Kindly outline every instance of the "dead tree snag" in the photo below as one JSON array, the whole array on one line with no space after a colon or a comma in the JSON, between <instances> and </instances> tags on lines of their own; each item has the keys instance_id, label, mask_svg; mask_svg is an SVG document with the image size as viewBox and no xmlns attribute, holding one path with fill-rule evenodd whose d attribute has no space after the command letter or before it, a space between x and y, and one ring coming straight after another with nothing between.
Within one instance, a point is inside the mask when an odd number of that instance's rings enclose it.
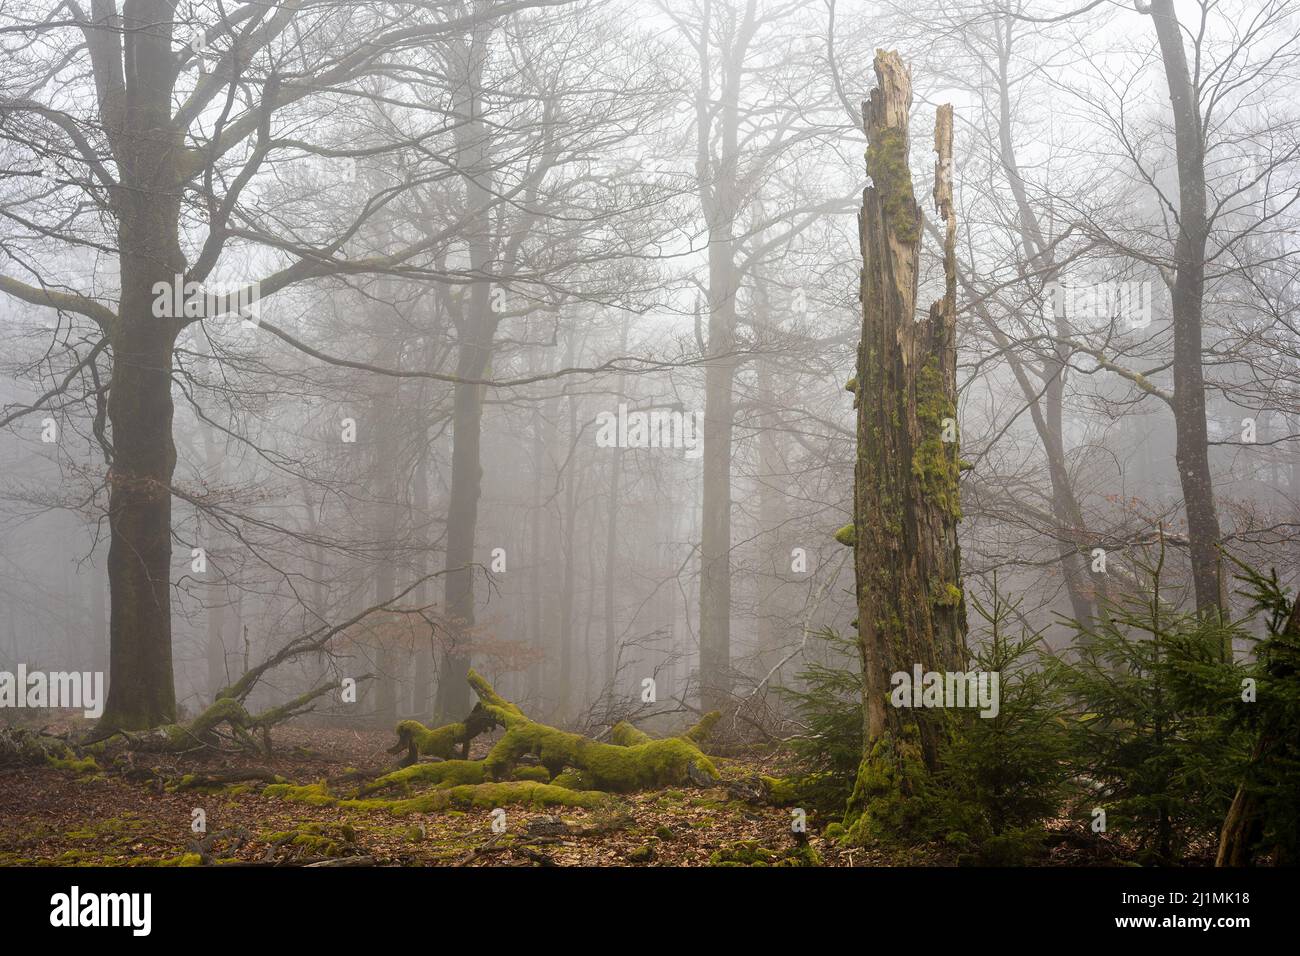
<instances>
[{"instance_id":1,"label":"dead tree snag","mask_svg":"<svg viewBox=\"0 0 1300 956\"><path fill-rule=\"evenodd\" d=\"M936 162L935 207L946 226L944 242L945 291L919 322L916 315L923 214L915 199L908 163L911 75L897 53L879 51L875 60L877 85L864 109L867 170L873 183L864 190L860 216L862 331L854 389L858 428L852 537L854 550L860 651L865 681L865 751L848 813L853 835L870 825L876 802L907 798L923 776L935 768L944 732L941 718L890 704L891 675L897 672L956 670L964 662L965 610L960 574L957 526L960 515L955 365L955 218L952 201L952 110L948 105L939 109L935 135Z\"/></svg>"}]
</instances>

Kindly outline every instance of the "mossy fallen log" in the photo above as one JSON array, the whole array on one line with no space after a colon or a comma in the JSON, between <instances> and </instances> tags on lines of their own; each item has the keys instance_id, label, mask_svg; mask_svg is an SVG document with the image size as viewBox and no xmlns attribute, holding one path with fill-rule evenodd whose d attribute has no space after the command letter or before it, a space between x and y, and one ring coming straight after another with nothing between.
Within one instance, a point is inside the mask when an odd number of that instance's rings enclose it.
<instances>
[{"instance_id":1,"label":"mossy fallen log","mask_svg":"<svg viewBox=\"0 0 1300 956\"><path fill-rule=\"evenodd\" d=\"M76 759L65 739L42 731L38 732L18 727L0 727L0 767L11 765L30 765L49 764L62 767L61 762ZM64 769L77 769L72 766Z\"/></svg>"},{"instance_id":2,"label":"mossy fallen log","mask_svg":"<svg viewBox=\"0 0 1300 956\"><path fill-rule=\"evenodd\" d=\"M647 734L625 721L620 721L611 728L610 740L613 744L619 746L633 746L649 742L652 738Z\"/></svg>"},{"instance_id":3,"label":"mossy fallen log","mask_svg":"<svg viewBox=\"0 0 1300 956\"><path fill-rule=\"evenodd\" d=\"M419 795L398 799L340 797L332 792L323 780L315 784L299 786L286 784L268 786L263 790L264 795L314 806L323 806L362 811L387 812L397 817L413 813L430 813L449 809L490 808L511 805L537 808L559 806L594 808L603 806L609 799L606 794L594 791L576 791L533 781L512 781L438 786Z\"/></svg>"},{"instance_id":4,"label":"mossy fallen log","mask_svg":"<svg viewBox=\"0 0 1300 956\"><path fill-rule=\"evenodd\" d=\"M494 719L478 706L461 722L455 722L431 729L414 720L404 720L397 725L398 742L387 752L394 754L406 749L407 753L402 765L412 765L423 755L450 761L456 754L456 748L460 749L459 758L468 759L470 744L474 738L491 730L495 723Z\"/></svg>"},{"instance_id":5,"label":"mossy fallen log","mask_svg":"<svg viewBox=\"0 0 1300 956\"><path fill-rule=\"evenodd\" d=\"M255 753L269 754L271 750L270 730L275 726L310 710L318 698L339 687L338 682L331 682L314 688L285 703L258 714L250 714L240 700L232 697L219 697L191 722L165 725L142 733L118 731L127 741L130 749L147 752L178 753L217 745L220 739L218 731L224 728L240 748Z\"/></svg>"},{"instance_id":6,"label":"mossy fallen log","mask_svg":"<svg viewBox=\"0 0 1300 956\"><path fill-rule=\"evenodd\" d=\"M516 705L499 696L486 680L471 669L468 678L483 710L507 731L491 749L483 762L487 778L507 781L522 757L532 755L553 775L555 785L617 793L692 783L705 786L720 779L717 769L698 747L721 716L715 712L706 715L683 735L655 740L627 725L617 727L616 740L625 741L606 744L530 720ZM568 770L576 773L561 777Z\"/></svg>"},{"instance_id":7,"label":"mossy fallen log","mask_svg":"<svg viewBox=\"0 0 1300 956\"><path fill-rule=\"evenodd\" d=\"M198 790L219 791L232 786L251 782L284 783L284 779L269 769L258 767L231 768L199 773L187 773L178 778L167 783L165 788L171 791Z\"/></svg>"},{"instance_id":8,"label":"mossy fallen log","mask_svg":"<svg viewBox=\"0 0 1300 956\"><path fill-rule=\"evenodd\" d=\"M439 762L414 764L380 777L361 786L357 792L359 797L395 788L407 791L416 783L426 783L436 787L484 783L484 770L482 761L447 760Z\"/></svg>"},{"instance_id":9,"label":"mossy fallen log","mask_svg":"<svg viewBox=\"0 0 1300 956\"><path fill-rule=\"evenodd\" d=\"M408 749L408 760L426 756L444 759L408 765L362 784L351 797L338 795L323 781L310 785L271 784L263 794L294 802L400 815L449 809L514 805L537 807L562 806L593 808L606 805L609 794L692 783L703 786L717 784L720 774L699 748L720 717L713 711L678 737L655 739L624 722L613 727L609 745L530 720L516 705L500 696L484 678L470 670L469 681L480 700L465 721L432 729L410 720L397 725L398 743L390 752ZM504 727L505 733L483 760L454 759L457 747L464 755L470 740L494 726ZM401 795L391 798L373 796L394 789Z\"/></svg>"}]
</instances>

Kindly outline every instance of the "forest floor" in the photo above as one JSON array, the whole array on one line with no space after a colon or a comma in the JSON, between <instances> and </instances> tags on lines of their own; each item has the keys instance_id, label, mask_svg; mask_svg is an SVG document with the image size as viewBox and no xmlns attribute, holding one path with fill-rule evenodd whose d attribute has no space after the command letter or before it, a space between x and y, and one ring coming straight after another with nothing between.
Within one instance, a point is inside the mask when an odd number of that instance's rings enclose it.
<instances>
[{"instance_id":1,"label":"forest floor","mask_svg":"<svg viewBox=\"0 0 1300 956\"><path fill-rule=\"evenodd\" d=\"M313 805L267 796L260 782L229 784L204 790L175 788L185 774L258 767L296 784L354 780L358 770L377 775L392 767L392 732L289 725L277 730L275 755L261 758L232 754L206 757L133 754L131 772L86 767L22 766L0 768L0 866L260 865L533 866L711 865L725 859L846 866L875 866L895 864L950 865L955 861L941 850L901 860L876 849L846 848L820 835L829 821L809 812L806 847L795 842L791 809L738 800L725 787L670 789L619 795L604 809L506 807L504 821L494 821L491 808L394 815L386 811ZM1044 865L1107 865L1119 861L1065 825L1050 831ZM713 758L725 781L781 772L779 758ZM196 811L202 811L206 832L193 832ZM489 742L480 738L472 756L481 756Z\"/></svg>"}]
</instances>

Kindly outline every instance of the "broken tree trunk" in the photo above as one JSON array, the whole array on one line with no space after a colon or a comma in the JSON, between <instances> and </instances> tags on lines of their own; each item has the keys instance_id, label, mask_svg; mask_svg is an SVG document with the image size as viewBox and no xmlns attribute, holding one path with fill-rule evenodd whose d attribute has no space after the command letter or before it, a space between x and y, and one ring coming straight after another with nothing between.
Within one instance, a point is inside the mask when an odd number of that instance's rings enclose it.
<instances>
[{"instance_id":1,"label":"broken tree trunk","mask_svg":"<svg viewBox=\"0 0 1300 956\"><path fill-rule=\"evenodd\" d=\"M264 790L265 795L321 806L338 806L395 813L434 812L453 807L494 807L507 805L603 807L610 793L683 785L711 786L720 783L719 773L699 747L721 715L715 710L678 737L655 739L623 722L611 731L615 743L607 744L532 721L471 669L467 679L480 701L465 721L430 730L411 720L399 723L397 752L414 744L418 752L432 755L449 754L485 729L485 722L505 728L505 733L483 760L447 759L411 764L362 784L351 798L337 795L322 781L311 785L273 784ZM373 794L394 789L403 794L395 799L375 798ZM417 783L428 787L416 795L411 791Z\"/></svg>"},{"instance_id":2,"label":"broken tree trunk","mask_svg":"<svg viewBox=\"0 0 1300 956\"><path fill-rule=\"evenodd\" d=\"M604 744L530 720L513 704L500 697L486 680L471 670L468 678L484 709L507 731L483 760L487 776L499 780L508 778L523 755L534 755L555 781L575 789L621 792L694 783L703 786L717 781L720 776L711 762L698 747L720 715L713 711L680 737L641 740L644 735L619 734L628 745ZM568 770L571 774L557 781Z\"/></svg>"},{"instance_id":3,"label":"broken tree trunk","mask_svg":"<svg viewBox=\"0 0 1300 956\"><path fill-rule=\"evenodd\" d=\"M272 749L270 734L271 728L312 710L317 699L338 688L340 684L336 681L318 686L286 703L256 715L248 713L241 700L231 697L220 697L191 722L170 724L140 733L120 731L130 750L160 753L182 753L206 747L216 747L220 741L220 731L224 728L239 747L253 753L269 755ZM369 679L371 675L364 675L357 682ZM86 743L106 738L93 738Z\"/></svg>"},{"instance_id":4,"label":"broken tree trunk","mask_svg":"<svg viewBox=\"0 0 1300 956\"><path fill-rule=\"evenodd\" d=\"M704 715L699 722L677 737L655 739L622 721L611 730L612 743L602 743L531 720L514 704L501 697L485 679L471 669L467 680L480 700L465 721L430 730L411 720L398 725L398 743L391 753L406 748L411 752L443 758L443 763L410 765L363 788L365 792L420 780L445 785L526 779L570 789L615 792L689 784L710 785L717 782L720 774L699 748L721 715L717 711ZM482 761L466 761L468 742L494 724L507 731ZM457 745L462 747L461 760L449 759ZM540 766L520 765L525 758L536 760Z\"/></svg>"},{"instance_id":5,"label":"broken tree trunk","mask_svg":"<svg viewBox=\"0 0 1300 956\"><path fill-rule=\"evenodd\" d=\"M964 662L966 625L957 536L960 515L955 366L955 218L952 205L952 108L939 107L935 133L936 167L934 202L944 225L945 292L921 322L915 318L923 216L914 196L909 163L910 74L897 53L880 51L874 61L877 85L864 109L867 169L873 184L865 189L860 216L862 331L854 386L857 426L853 533L860 651L864 676L865 733L863 758L848 814L852 835L870 826L875 802L904 800L936 765L945 725L936 715L890 705L891 674L958 670Z\"/></svg>"},{"instance_id":6,"label":"broken tree trunk","mask_svg":"<svg viewBox=\"0 0 1300 956\"><path fill-rule=\"evenodd\" d=\"M451 723L431 730L415 720L404 720L397 725L398 743L387 752L395 754L404 750L408 752L401 765L408 766L417 762L420 756L428 756L449 761L459 746L461 759L467 759L470 745L474 738L490 730L496 722L477 704L464 721Z\"/></svg>"}]
</instances>

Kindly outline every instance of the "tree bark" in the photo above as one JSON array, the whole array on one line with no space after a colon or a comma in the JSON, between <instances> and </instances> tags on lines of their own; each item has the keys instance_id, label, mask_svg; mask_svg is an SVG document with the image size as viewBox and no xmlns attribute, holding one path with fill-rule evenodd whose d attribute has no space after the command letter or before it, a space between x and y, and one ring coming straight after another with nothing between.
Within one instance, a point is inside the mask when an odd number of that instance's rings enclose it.
<instances>
[{"instance_id":1,"label":"tree bark","mask_svg":"<svg viewBox=\"0 0 1300 956\"><path fill-rule=\"evenodd\" d=\"M480 452L484 386L458 383L454 390L452 480L448 512L445 591L444 595L450 631L441 661L436 712L444 722L469 710L470 692L466 679L471 663L469 642L475 616L473 563L482 473ZM487 27L476 27L457 53L465 82L457 98L456 111L461 120L456 129L457 165L465 172L466 210L487 209L491 196L487 168L487 128L482 118L482 77L487 51ZM487 279L492 257L490 224L483 220L468 238L471 274L480 278L472 283L458 317L459 335L457 374L462 379L483 379L490 363L497 323L490 307L491 287Z\"/></svg>"},{"instance_id":2,"label":"tree bark","mask_svg":"<svg viewBox=\"0 0 1300 956\"><path fill-rule=\"evenodd\" d=\"M539 655L528 671L527 692L529 698L534 701L540 698L545 675L546 619L543 598L543 573L546 551L544 528L545 518L542 488L546 457L546 448L543 409L535 406L531 414L531 440L533 469L531 485L531 510L529 519L530 560L529 571L528 616L533 648Z\"/></svg>"},{"instance_id":3,"label":"tree bark","mask_svg":"<svg viewBox=\"0 0 1300 956\"><path fill-rule=\"evenodd\" d=\"M221 580L212 582L206 590L207 595L205 656L206 662L208 700L214 700L218 691L231 682L226 663L226 652L224 638L228 583L223 575ZM206 481L219 488L223 486L225 477L224 451L218 444L214 428L204 422L201 426L204 451ZM201 546L207 547L210 559L218 529L215 522L208 527L206 536L201 539ZM215 575L216 571L209 562L210 574Z\"/></svg>"},{"instance_id":4,"label":"tree bark","mask_svg":"<svg viewBox=\"0 0 1300 956\"><path fill-rule=\"evenodd\" d=\"M101 724L106 728L141 729L175 721L175 700L170 619L171 559L171 484L176 458L172 434L173 404L171 392L172 348L184 319L153 316L154 284L162 281L169 288L186 266L178 241L181 143L170 122L171 92L174 82L171 47L172 2L148 0L128 6L121 33L126 62L133 68L124 76L101 76L101 118L111 140L122 180L112 196L118 223L121 287L118 320L108 332L113 358L108 407L113 453L109 474L110 667L112 679Z\"/></svg>"},{"instance_id":5,"label":"tree bark","mask_svg":"<svg viewBox=\"0 0 1300 956\"><path fill-rule=\"evenodd\" d=\"M402 420L400 379L388 378L383 381L371 406L372 434L371 486L373 497L372 533L375 537L379 562L374 574L374 604L382 604L393 600L397 589L397 569L391 544L397 536L400 489L398 475L406 470L399 465L401 450L399 427ZM406 660L406 654L393 645L396 635L381 635L377 651L376 700L375 721L378 726L391 726L396 722L399 696L399 661ZM395 337L378 349L378 363L386 367L398 367L402 351ZM380 288L387 290L382 298L392 302L391 284L383 281Z\"/></svg>"},{"instance_id":6,"label":"tree bark","mask_svg":"<svg viewBox=\"0 0 1300 956\"><path fill-rule=\"evenodd\" d=\"M569 450L564 471L564 489L561 518L562 580L560 595L559 631L555 638L559 644L559 679L557 689L557 713L559 722L566 722L570 714L575 679L574 675L576 564L576 548L578 509L578 480L576 445L579 440L577 397L571 394L567 398L567 409ZM566 365L572 367L577 358L577 335L570 335L566 351Z\"/></svg>"},{"instance_id":7,"label":"tree bark","mask_svg":"<svg viewBox=\"0 0 1300 956\"><path fill-rule=\"evenodd\" d=\"M908 128L911 93L910 74L897 54L881 51L875 58L877 86L864 110L868 142L867 167L874 184L865 189L859 222L863 264L861 287L863 315L856 384L858 454L855 468L854 527L859 640L864 678L865 737L863 761L849 809L851 823L868 820L874 800L908 796L918 774L936 768L943 737L942 723L912 709L889 706L892 673L958 670L964 663L966 626L957 531L960 516L958 443L956 439L955 230L951 186L952 109L940 107L935 136L936 162L935 204L946 226L944 247L946 294L930 307L928 320L915 321L922 213L914 197L908 162Z\"/></svg>"},{"instance_id":8,"label":"tree bark","mask_svg":"<svg viewBox=\"0 0 1300 956\"><path fill-rule=\"evenodd\" d=\"M622 449L615 447L608 450L610 462L609 494L606 511L605 569L603 583L604 649L604 689L612 694L616 677L618 650L615 593L617 584L620 493L623 466ZM621 323L619 354L626 354L630 323L626 315ZM616 400L623 401L626 385L626 374L621 372L617 379Z\"/></svg>"},{"instance_id":9,"label":"tree bark","mask_svg":"<svg viewBox=\"0 0 1300 956\"><path fill-rule=\"evenodd\" d=\"M1173 0L1152 0L1149 7L1158 37L1173 113L1179 187L1178 234L1174 250L1175 276L1172 289L1174 412L1176 433L1176 460L1184 499L1196 605L1200 614L1220 611L1224 605L1219 556L1220 531L1209 464L1205 390L1202 363L1202 333L1207 225L1204 142L1196 90L1191 77Z\"/></svg>"},{"instance_id":10,"label":"tree bark","mask_svg":"<svg viewBox=\"0 0 1300 956\"><path fill-rule=\"evenodd\" d=\"M1008 351L1008 357L1025 399L1045 454L1052 491L1051 508L1059 527L1081 533L1085 531L1082 510L1070 477L1064 449L1063 409L1068 356L1058 343L1044 363L1042 397L1025 374L1022 361ZM1012 124L1010 61L1013 42L1012 21L1007 20L1000 41L998 62L999 126L999 154L1017 209L1024 244L1032 268L1041 271L1047 284L1059 280L1058 266L1028 194L1015 151ZM1088 622L1095 615L1092 597L1088 592L1090 583L1100 593L1104 593L1104 582L1097 579L1090 582L1085 560L1076 545L1064 534L1058 534L1057 550L1075 621ZM1053 313L1056 336L1068 339L1073 333L1066 315ZM992 322L989 326L1000 343L1005 336Z\"/></svg>"},{"instance_id":11,"label":"tree bark","mask_svg":"<svg viewBox=\"0 0 1300 956\"><path fill-rule=\"evenodd\" d=\"M721 709L730 700L732 683L730 632L731 596L731 463L734 422L734 380L737 363L730 355L735 345L736 299L741 280L737 260L736 222L743 198L740 182L741 121L740 90L746 75L745 61L760 19L756 0L747 0L742 8L719 15L705 4L698 37L692 39L699 56L700 85L696 92L696 164L699 197L708 232L708 351L712 356L705 373L699 644L700 648L700 697L703 710ZM710 52L716 44L719 50L717 90L712 89Z\"/></svg>"},{"instance_id":12,"label":"tree bark","mask_svg":"<svg viewBox=\"0 0 1300 956\"><path fill-rule=\"evenodd\" d=\"M757 398L760 406L757 442L760 528L769 529L759 545L759 572L754 579L759 591L755 604L758 618L756 625L758 658L761 672L765 672L782 658L782 645L788 634L782 615L783 601L782 590L791 567L791 552L784 534L787 519L785 477L787 468L781 444L777 367L768 355L760 355L756 361ZM775 339L775 323L767 285L756 269L754 275L755 308L754 325L762 328ZM780 684L780 675L774 675L773 685Z\"/></svg>"},{"instance_id":13,"label":"tree bark","mask_svg":"<svg viewBox=\"0 0 1300 956\"><path fill-rule=\"evenodd\" d=\"M738 158L739 64L725 63L730 76L723 86L720 122L721 154L712 166L718 174L704 191L704 207L709 233L708 256L708 350L713 357L706 368L703 449L700 610L700 661L701 707L707 711L724 707L731 690L730 640L731 585L731 463L734 420L734 360L726 356L733 350L739 280L735 263L734 227L738 201L734 187ZM706 158L712 120L701 121L700 135Z\"/></svg>"},{"instance_id":14,"label":"tree bark","mask_svg":"<svg viewBox=\"0 0 1300 956\"><path fill-rule=\"evenodd\" d=\"M428 428L422 423L418 428L416 437L418 458L415 471L412 501L412 517L421 531L416 568L418 574L422 579L427 572L430 543L429 539L430 513ZM411 712L417 720L426 720L433 709L433 668L432 632L421 639L420 645L414 650L415 661L411 703ZM430 601L429 586L426 581L416 589L417 604L426 606ZM428 407L421 389L420 409Z\"/></svg>"}]
</instances>

